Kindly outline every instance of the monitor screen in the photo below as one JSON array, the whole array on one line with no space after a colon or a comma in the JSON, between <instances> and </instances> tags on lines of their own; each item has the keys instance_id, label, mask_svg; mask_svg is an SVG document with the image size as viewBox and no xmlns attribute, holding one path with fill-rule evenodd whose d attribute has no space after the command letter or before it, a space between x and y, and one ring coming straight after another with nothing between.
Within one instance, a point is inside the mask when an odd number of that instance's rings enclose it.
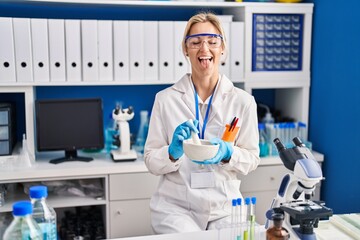
<instances>
[{"instance_id":1,"label":"monitor screen","mask_svg":"<svg viewBox=\"0 0 360 240\"><path fill-rule=\"evenodd\" d=\"M46 151L65 150L65 157L58 159L51 160L50 163L60 163L66 161L91 161L92 158L81 157L77 155L77 149L100 149L104 147L103 122L102 100L99 98L83 98L81 99L63 99L41 100L36 101L36 120L37 150L40 151Z\"/></svg>"}]
</instances>

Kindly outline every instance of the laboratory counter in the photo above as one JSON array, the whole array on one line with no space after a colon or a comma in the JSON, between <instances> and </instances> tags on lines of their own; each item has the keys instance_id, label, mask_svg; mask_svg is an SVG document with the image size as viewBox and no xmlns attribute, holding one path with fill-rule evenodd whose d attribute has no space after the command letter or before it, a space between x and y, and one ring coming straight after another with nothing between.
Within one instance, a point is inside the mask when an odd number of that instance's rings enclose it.
<instances>
[{"instance_id":1,"label":"laboratory counter","mask_svg":"<svg viewBox=\"0 0 360 240\"><path fill-rule=\"evenodd\" d=\"M15 154L8 156L1 156L0 159L1 172L0 177L0 183L12 182L15 180L22 180L40 178L49 178L66 177L79 176L77 177L92 175L112 174L119 173L149 172L144 163L143 157L139 155L137 160L133 161L113 162L109 154L104 152L92 153L85 153L80 151L78 155L95 158L94 160L89 162L84 162L74 161L57 164L53 164L49 163L49 160L60 157L65 153L61 151L57 152L43 152L37 154L35 163L30 168L23 168L12 166L11 162L16 160L18 156L16 153L20 149L14 149ZM261 159L259 166L283 165L280 159L277 155L270 157L266 157ZM313 152L314 155L317 161L321 162L325 159L321 153Z\"/></svg>"},{"instance_id":2,"label":"laboratory counter","mask_svg":"<svg viewBox=\"0 0 360 240\"><path fill-rule=\"evenodd\" d=\"M86 162L73 161L56 164L50 164L49 160L63 156L64 152L42 152L37 154L35 163L31 167L25 168L15 168L8 163L15 162L18 155L4 156L0 157L0 184L9 184L17 187L7 195L4 205L0 207L0 213L11 212L13 202L29 198L22 187L37 183L44 184L50 186L76 182L76 184L100 182L102 192L96 196L84 196L64 195L55 191L49 194L48 201L51 206L58 210L79 207L85 207L95 206L99 207L104 215L104 223L107 238L129 237L147 235L152 235L149 204L151 197L157 188L159 177L149 173L142 157L134 161L124 162L113 162L109 154L103 152L89 153L79 151L79 156L94 157L94 161ZM244 197L256 196L258 200L256 218L259 224L264 224L264 214L277 191L283 175L287 170L277 156L262 158L258 169L246 176L239 176L242 182L241 191ZM323 155L315 153L315 157L319 162L323 162Z\"/></svg>"}]
</instances>

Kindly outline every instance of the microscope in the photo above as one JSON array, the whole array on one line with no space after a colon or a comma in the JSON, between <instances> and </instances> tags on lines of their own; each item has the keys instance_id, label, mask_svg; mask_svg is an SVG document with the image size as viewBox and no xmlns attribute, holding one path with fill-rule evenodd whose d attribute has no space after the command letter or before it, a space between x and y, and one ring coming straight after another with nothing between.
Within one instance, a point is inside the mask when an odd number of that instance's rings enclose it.
<instances>
[{"instance_id":1,"label":"microscope","mask_svg":"<svg viewBox=\"0 0 360 240\"><path fill-rule=\"evenodd\" d=\"M131 106L125 109L121 109L120 106L116 106L112 113L112 118L116 121L119 131L119 135L115 136L115 140L114 144L119 146L119 149L113 150L111 152L112 159L116 162L123 161L131 161L137 159L137 155L135 150L131 149L130 132L129 125L128 121L134 117L134 112Z\"/></svg>"},{"instance_id":2,"label":"microscope","mask_svg":"<svg viewBox=\"0 0 360 240\"><path fill-rule=\"evenodd\" d=\"M282 180L277 195L272 201L270 210L266 212L267 219L265 227L268 228L269 222L273 213L280 213L284 215L283 227L289 232L290 239L311 240L315 240L316 236L313 230L317 227L320 220L329 218L333 213L331 209L324 206L325 204L318 201L314 201L310 200L318 183L323 179L322 171L320 166L315 159L311 152L301 141L297 136L293 140L295 146L291 148L286 148L278 138L274 139L274 143L276 146L284 166L292 172L285 175Z\"/></svg>"}]
</instances>

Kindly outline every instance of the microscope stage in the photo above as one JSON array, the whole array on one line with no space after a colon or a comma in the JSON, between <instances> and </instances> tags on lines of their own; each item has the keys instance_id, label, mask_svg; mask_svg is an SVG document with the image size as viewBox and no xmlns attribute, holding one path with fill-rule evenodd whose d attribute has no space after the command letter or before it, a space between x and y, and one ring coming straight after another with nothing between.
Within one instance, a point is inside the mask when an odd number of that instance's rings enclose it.
<instances>
[{"instance_id":1,"label":"microscope stage","mask_svg":"<svg viewBox=\"0 0 360 240\"><path fill-rule=\"evenodd\" d=\"M290 214L290 216L297 220L310 219L328 217L332 215L332 210L318 203L311 201L295 201L293 202L285 203L280 206L281 209L286 212Z\"/></svg>"},{"instance_id":2,"label":"microscope stage","mask_svg":"<svg viewBox=\"0 0 360 240\"><path fill-rule=\"evenodd\" d=\"M114 162L129 161L133 161L137 159L137 155L135 150L130 150L129 152L123 153L121 151L117 150L113 150L112 152L111 150L111 156Z\"/></svg>"}]
</instances>

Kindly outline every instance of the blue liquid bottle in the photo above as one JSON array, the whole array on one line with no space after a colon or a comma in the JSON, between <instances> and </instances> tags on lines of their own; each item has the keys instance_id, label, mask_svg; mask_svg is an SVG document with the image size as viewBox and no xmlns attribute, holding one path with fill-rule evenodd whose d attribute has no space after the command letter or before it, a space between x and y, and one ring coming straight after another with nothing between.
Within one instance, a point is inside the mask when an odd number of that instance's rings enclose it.
<instances>
[{"instance_id":1,"label":"blue liquid bottle","mask_svg":"<svg viewBox=\"0 0 360 240\"><path fill-rule=\"evenodd\" d=\"M22 201L14 203L13 208L13 214L14 218L10 225L5 231L3 238L3 240L21 240L25 239L30 240L43 240L40 228L36 222L31 215L33 211L32 205L30 201Z\"/></svg>"},{"instance_id":2,"label":"blue liquid bottle","mask_svg":"<svg viewBox=\"0 0 360 240\"><path fill-rule=\"evenodd\" d=\"M265 130L265 124L261 123L258 124L259 134L259 143L260 153L260 157L264 157L268 156L269 152L268 142L267 140L267 136Z\"/></svg>"},{"instance_id":3,"label":"blue liquid bottle","mask_svg":"<svg viewBox=\"0 0 360 240\"><path fill-rule=\"evenodd\" d=\"M30 194L31 202L33 206L33 218L39 225L43 234L43 240L57 240L56 214L53 208L48 205L46 199L48 195L46 186L34 186L29 188Z\"/></svg>"},{"instance_id":4,"label":"blue liquid bottle","mask_svg":"<svg viewBox=\"0 0 360 240\"><path fill-rule=\"evenodd\" d=\"M148 115L148 111L144 110L142 111L140 111L140 126L136 137L135 148L135 149L138 153L143 154L144 152L144 148L148 132L149 122Z\"/></svg>"}]
</instances>

